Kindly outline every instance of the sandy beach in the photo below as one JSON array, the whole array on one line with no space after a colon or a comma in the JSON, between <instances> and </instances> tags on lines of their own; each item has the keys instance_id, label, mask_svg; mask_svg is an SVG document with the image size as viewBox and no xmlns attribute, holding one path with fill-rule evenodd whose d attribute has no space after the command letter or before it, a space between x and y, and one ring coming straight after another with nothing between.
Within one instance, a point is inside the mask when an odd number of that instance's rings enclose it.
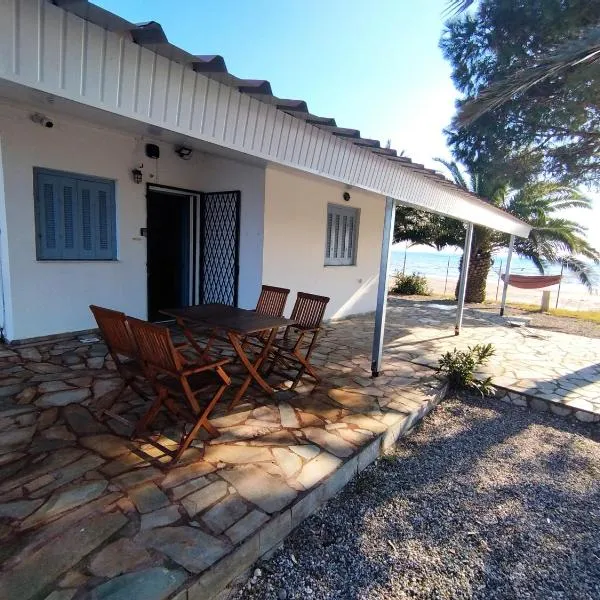
<instances>
[{"instance_id":1,"label":"sandy beach","mask_svg":"<svg viewBox=\"0 0 600 600\"><path fill-rule=\"evenodd\" d=\"M560 291L558 307L575 311L600 310L600 296L597 292L591 294L580 284L563 282ZM543 289L525 290L509 286L507 300L508 304L512 303L524 303L536 305L540 305ZM433 294L443 296L452 296L459 277L449 274L448 278L442 277L426 277ZM501 301L502 295L502 281L498 286L498 278L495 274L487 279L486 297L487 301ZM558 285L545 288L551 292L551 298L550 307L555 308L558 291Z\"/></svg>"}]
</instances>

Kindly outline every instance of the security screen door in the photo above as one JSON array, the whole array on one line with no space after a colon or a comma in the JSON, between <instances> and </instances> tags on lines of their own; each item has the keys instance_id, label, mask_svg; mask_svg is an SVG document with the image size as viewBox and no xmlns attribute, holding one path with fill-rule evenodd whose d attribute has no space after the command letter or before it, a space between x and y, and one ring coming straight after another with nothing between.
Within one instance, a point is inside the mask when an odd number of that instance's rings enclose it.
<instances>
[{"instance_id":1,"label":"security screen door","mask_svg":"<svg viewBox=\"0 0 600 600\"><path fill-rule=\"evenodd\" d=\"M241 196L239 191L200 193L149 185L147 196L147 265L148 287L148 319L154 321L163 320L164 316L159 313L160 309L208 303L222 303L236 306L238 298L240 213Z\"/></svg>"}]
</instances>

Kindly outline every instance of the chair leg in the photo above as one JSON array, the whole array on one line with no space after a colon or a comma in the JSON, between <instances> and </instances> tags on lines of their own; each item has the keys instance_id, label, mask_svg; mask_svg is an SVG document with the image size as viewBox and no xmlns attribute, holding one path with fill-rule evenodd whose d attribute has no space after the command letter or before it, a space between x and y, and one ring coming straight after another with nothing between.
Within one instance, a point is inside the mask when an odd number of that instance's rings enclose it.
<instances>
[{"instance_id":1,"label":"chair leg","mask_svg":"<svg viewBox=\"0 0 600 600\"><path fill-rule=\"evenodd\" d=\"M218 434L218 430L209 422L208 418L214 407L221 398L228 386L227 384L223 384L219 389L210 402L204 410L191 430L183 439L177 452L170 462L173 464L177 462L188 448L197 435L198 431L203 427L212 437L216 437Z\"/></svg>"},{"instance_id":2,"label":"chair leg","mask_svg":"<svg viewBox=\"0 0 600 600\"><path fill-rule=\"evenodd\" d=\"M300 382L300 381L306 370L303 365L301 366L289 389L291 391L293 391L297 386Z\"/></svg>"},{"instance_id":3,"label":"chair leg","mask_svg":"<svg viewBox=\"0 0 600 600\"><path fill-rule=\"evenodd\" d=\"M289 368L289 365L282 354L281 350L277 350L273 355L269 367L266 369L265 374L266 376L270 376L274 371L277 364L282 365L283 369Z\"/></svg>"},{"instance_id":4,"label":"chair leg","mask_svg":"<svg viewBox=\"0 0 600 600\"><path fill-rule=\"evenodd\" d=\"M130 384L128 380L123 378L120 387L107 406L98 406L96 411L96 415L99 421L104 421L107 416L111 416L110 410L112 407Z\"/></svg>"},{"instance_id":5,"label":"chair leg","mask_svg":"<svg viewBox=\"0 0 600 600\"><path fill-rule=\"evenodd\" d=\"M135 377L130 380L128 384L131 389L139 396L143 399L149 402L153 402L153 398L144 390L142 386L138 384Z\"/></svg>"},{"instance_id":6,"label":"chair leg","mask_svg":"<svg viewBox=\"0 0 600 600\"><path fill-rule=\"evenodd\" d=\"M133 438L140 435L143 432L147 430L149 425L153 422L168 398L168 394L167 389L161 388L155 400L151 406L138 422L135 427L131 437Z\"/></svg>"},{"instance_id":7,"label":"chair leg","mask_svg":"<svg viewBox=\"0 0 600 600\"><path fill-rule=\"evenodd\" d=\"M321 381L319 377L309 361L311 355L315 347L318 333L315 333L305 355L302 355L299 349L296 349L293 353L293 357L300 365L299 370L289 390L294 390L297 386L304 374L307 374L313 378L318 383Z\"/></svg>"}]
</instances>

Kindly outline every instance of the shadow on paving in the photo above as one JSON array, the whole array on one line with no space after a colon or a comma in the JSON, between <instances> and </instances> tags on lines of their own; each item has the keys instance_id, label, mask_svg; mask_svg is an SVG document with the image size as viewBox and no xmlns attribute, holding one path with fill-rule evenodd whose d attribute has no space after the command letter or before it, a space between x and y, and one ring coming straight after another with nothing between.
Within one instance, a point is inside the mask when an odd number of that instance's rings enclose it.
<instances>
[{"instance_id":1,"label":"shadow on paving","mask_svg":"<svg viewBox=\"0 0 600 600\"><path fill-rule=\"evenodd\" d=\"M286 541L285 548L261 566L263 574L240 596L245 599L294 598L346 599L421 598L569 598L590 599L600 597L600 455L592 428L566 422L552 416L507 407L496 402L484 403L478 400L448 400L435 410L395 451L364 471L349 488L334 498L324 509L310 518Z\"/></svg>"},{"instance_id":2,"label":"shadow on paving","mask_svg":"<svg viewBox=\"0 0 600 600\"><path fill-rule=\"evenodd\" d=\"M568 373L568 374L556 378L545 383L553 383L558 385L565 384L570 385L570 389L575 390L586 387L591 384L600 382L600 363L596 363ZM535 394L536 388L534 387L524 391L527 393ZM579 385L576 385L572 382L579 382Z\"/></svg>"}]
</instances>

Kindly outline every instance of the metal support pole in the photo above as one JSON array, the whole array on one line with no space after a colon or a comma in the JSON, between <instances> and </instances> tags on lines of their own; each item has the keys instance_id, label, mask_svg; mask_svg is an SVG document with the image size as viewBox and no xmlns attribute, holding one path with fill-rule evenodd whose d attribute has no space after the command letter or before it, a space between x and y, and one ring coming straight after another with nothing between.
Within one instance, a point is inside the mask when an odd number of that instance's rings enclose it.
<instances>
[{"instance_id":1,"label":"metal support pole","mask_svg":"<svg viewBox=\"0 0 600 600\"><path fill-rule=\"evenodd\" d=\"M372 351L372 358L371 369L373 377L379 376L381 368L387 299L390 256L393 236L395 217L395 202L393 198L386 198L385 213L381 253L375 323Z\"/></svg>"},{"instance_id":2,"label":"metal support pole","mask_svg":"<svg viewBox=\"0 0 600 600\"><path fill-rule=\"evenodd\" d=\"M448 279L450 262L450 258L448 258L446 275L445 280L444 293L444 297L446 294Z\"/></svg>"},{"instance_id":3,"label":"metal support pole","mask_svg":"<svg viewBox=\"0 0 600 600\"><path fill-rule=\"evenodd\" d=\"M560 271L561 278L558 285L557 295L555 308L558 309L560 293L561 292L562 278L564 271L565 261L564 263L564 259L561 264L561 273Z\"/></svg>"},{"instance_id":4,"label":"metal support pole","mask_svg":"<svg viewBox=\"0 0 600 600\"><path fill-rule=\"evenodd\" d=\"M495 300L497 303L501 278L501 274L503 261L501 259L498 273L498 277L496 293Z\"/></svg>"},{"instance_id":5,"label":"metal support pole","mask_svg":"<svg viewBox=\"0 0 600 600\"><path fill-rule=\"evenodd\" d=\"M508 288L508 284L510 276L510 270L511 262L514 246L514 242L515 238L513 234L510 237L509 247L506 265L502 298L501 306L500 311L500 316L504 316Z\"/></svg>"},{"instance_id":6,"label":"metal support pole","mask_svg":"<svg viewBox=\"0 0 600 600\"><path fill-rule=\"evenodd\" d=\"M473 234L473 223L468 223L466 232L465 243L462 260L462 267L460 277L460 282L455 329L455 335L459 335L461 329L463 317L467 282Z\"/></svg>"}]
</instances>

